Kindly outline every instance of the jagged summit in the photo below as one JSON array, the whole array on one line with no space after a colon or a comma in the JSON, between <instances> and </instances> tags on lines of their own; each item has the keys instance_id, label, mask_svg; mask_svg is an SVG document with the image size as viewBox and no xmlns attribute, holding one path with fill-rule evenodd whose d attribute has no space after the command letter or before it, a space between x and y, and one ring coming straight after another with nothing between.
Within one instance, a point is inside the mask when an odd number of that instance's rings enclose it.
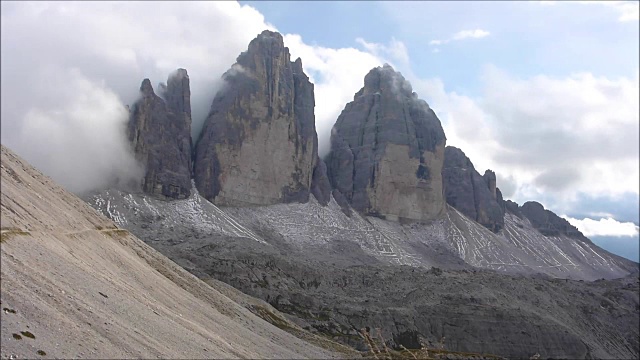
<instances>
[{"instance_id":1,"label":"jagged summit","mask_svg":"<svg viewBox=\"0 0 640 360\"><path fill-rule=\"evenodd\" d=\"M190 89L190 80L186 69L179 68L168 77L167 85L161 84L162 88L161 94L171 111L172 111L176 114L183 114L188 117L184 120L191 123L191 109L190 98L191 94Z\"/></svg>"},{"instance_id":2,"label":"jagged summit","mask_svg":"<svg viewBox=\"0 0 640 360\"><path fill-rule=\"evenodd\" d=\"M442 194L441 172L446 138L439 119L424 101L418 99L407 80L389 65L373 68L365 77L363 88L355 94L354 100L346 105L333 128L331 140L331 150L327 158L328 173L332 185L346 197L354 209L366 214L399 220L431 220L443 214L445 204Z\"/></svg>"},{"instance_id":3,"label":"jagged summit","mask_svg":"<svg viewBox=\"0 0 640 360\"><path fill-rule=\"evenodd\" d=\"M382 66L376 67L369 71L364 80L364 86L361 92L356 93L356 97L389 90L398 94L399 95L409 97L417 97L417 95L413 92L411 84L406 80L400 72L396 72L392 66L386 63Z\"/></svg>"},{"instance_id":4,"label":"jagged summit","mask_svg":"<svg viewBox=\"0 0 640 360\"><path fill-rule=\"evenodd\" d=\"M195 180L197 188L204 197L219 205L246 206L308 201L314 172L320 161L317 154L317 139L314 110L315 104L313 84L303 72L301 59L291 62L289 51L279 33L266 30L250 42L247 50L239 55L236 63L224 76L227 85L214 99L200 138L195 148ZM328 194L332 190L321 183L314 187L322 194ZM322 168L318 168L316 178L322 179Z\"/></svg>"},{"instance_id":5,"label":"jagged summit","mask_svg":"<svg viewBox=\"0 0 640 360\"><path fill-rule=\"evenodd\" d=\"M505 211L501 194L496 186L496 177L493 171L487 170L483 176L478 173L470 160L461 149L447 145L446 149L442 174L445 197L448 204L460 211L468 217L496 233L504 227L504 217Z\"/></svg>"},{"instance_id":6,"label":"jagged summit","mask_svg":"<svg viewBox=\"0 0 640 360\"><path fill-rule=\"evenodd\" d=\"M150 194L167 198L179 199L189 197L191 189L191 116L189 78L185 69L179 69L168 78L167 86L161 86L161 92L165 100L156 95L149 79L143 79L140 89L141 98L132 106L128 127L128 136L131 143L136 157L145 167L145 174L142 180L143 191Z\"/></svg>"},{"instance_id":7,"label":"jagged summit","mask_svg":"<svg viewBox=\"0 0 640 360\"><path fill-rule=\"evenodd\" d=\"M151 84L150 80L148 78L144 78L142 82L140 88L140 92L144 98L145 97L156 95Z\"/></svg>"}]
</instances>

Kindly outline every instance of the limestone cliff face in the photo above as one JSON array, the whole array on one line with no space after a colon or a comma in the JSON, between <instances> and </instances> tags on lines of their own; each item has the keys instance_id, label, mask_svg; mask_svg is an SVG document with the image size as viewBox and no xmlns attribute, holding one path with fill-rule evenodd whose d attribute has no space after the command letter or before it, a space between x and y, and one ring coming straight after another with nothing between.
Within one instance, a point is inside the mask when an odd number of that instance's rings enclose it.
<instances>
[{"instance_id":1,"label":"limestone cliff face","mask_svg":"<svg viewBox=\"0 0 640 360\"><path fill-rule=\"evenodd\" d=\"M240 54L236 63L224 76L226 87L216 95L196 147L194 176L197 188L204 197L218 205L237 206L266 205L280 203L308 201L315 167L320 163L317 154L317 137L315 126L313 85L303 71L301 59L291 62L288 48L284 47L283 38L279 33L264 31L250 43L247 51ZM331 190L322 185L322 169L318 169L317 176L320 182L317 187L319 192L329 194Z\"/></svg>"},{"instance_id":2,"label":"limestone cliff face","mask_svg":"<svg viewBox=\"0 0 640 360\"><path fill-rule=\"evenodd\" d=\"M470 218L491 230L496 232L504 227L504 215L505 211L501 194L496 185L496 177L493 171L487 170L483 176L477 172L468 157L458 148L447 146L445 152L444 168L442 172L445 196L447 203L457 209Z\"/></svg>"},{"instance_id":3,"label":"limestone cliff face","mask_svg":"<svg viewBox=\"0 0 640 360\"><path fill-rule=\"evenodd\" d=\"M363 88L355 94L354 100L346 105L332 130L331 150L327 157L327 163L329 178L334 188L344 195L354 209L365 214L379 216L392 220L427 221L439 216L445 211L445 202L443 197L441 172L446 138L438 118L425 101L419 99L403 76L388 65L372 69L366 76Z\"/></svg>"},{"instance_id":4,"label":"limestone cliff face","mask_svg":"<svg viewBox=\"0 0 640 360\"><path fill-rule=\"evenodd\" d=\"M141 97L133 106L130 112L130 118L128 128L128 136L133 146L136 156L145 166L146 170L143 181L143 191L149 194L167 198L180 199L189 197L191 189L191 119L189 78L185 69L179 69L169 77L167 85L162 90L166 101L155 94L148 78L143 81L140 89Z\"/></svg>"}]
</instances>

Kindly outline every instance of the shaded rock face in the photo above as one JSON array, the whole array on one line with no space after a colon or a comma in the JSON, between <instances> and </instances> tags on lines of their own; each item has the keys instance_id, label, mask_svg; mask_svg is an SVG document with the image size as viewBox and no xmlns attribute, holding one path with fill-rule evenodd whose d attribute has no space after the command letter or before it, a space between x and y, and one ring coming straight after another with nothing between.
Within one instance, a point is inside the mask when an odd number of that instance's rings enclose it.
<instances>
[{"instance_id":1,"label":"shaded rock face","mask_svg":"<svg viewBox=\"0 0 640 360\"><path fill-rule=\"evenodd\" d=\"M267 205L280 203L308 201L314 172L318 162L314 109L315 105L313 85L303 71L300 58L291 63L288 48L284 47L283 38L279 33L264 31L250 43L247 51L240 54L236 63L224 76L226 87L216 95L196 146L194 175L197 188L204 197L218 205L235 206ZM316 181L322 182L323 169L317 169ZM318 184L322 194L329 193L325 186Z\"/></svg>"},{"instance_id":2,"label":"shaded rock face","mask_svg":"<svg viewBox=\"0 0 640 360\"><path fill-rule=\"evenodd\" d=\"M493 171L487 170L483 177L477 172L468 157L458 148L447 146L445 150L444 164L442 173L444 190L447 203L457 209L470 218L496 233L504 227L504 218L505 210L503 206L502 195L496 187L496 177Z\"/></svg>"},{"instance_id":3,"label":"shaded rock face","mask_svg":"<svg viewBox=\"0 0 640 360\"><path fill-rule=\"evenodd\" d=\"M550 210L545 209L540 203L533 201L528 201L518 208L521 214L526 217L539 232L546 236L554 236L565 235L584 241L590 241L575 227L566 220L558 216Z\"/></svg>"},{"instance_id":4,"label":"shaded rock face","mask_svg":"<svg viewBox=\"0 0 640 360\"><path fill-rule=\"evenodd\" d=\"M445 212L445 203L443 198L441 173L444 157L445 135L439 120L431 108L412 91L411 85L389 65L372 69L366 76L363 88L355 94L353 102L348 103L338 118L332 131L330 152L326 158L329 178L333 187L343 194L354 209L364 214L378 216L391 220L425 221L436 218Z\"/></svg>"},{"instance_id":5,"label":"shaded rock face","mask_svg":"<svg viewBox=\"0 0 640 360\"><path fill-rule=\"evenodd\" d=\"M505 213L508 212L516 216L521 219L523 218L523 215L520 210L519 205L515 202L511 200L505 200L504 203Z\"/></svg>"},{"instance_id":6,"label":"shaded rock face","mask_svg":"<svg viewBox=\"0 0 640 360\"><path fill-rule=\"evenodd\" d=\"M185 69L179 69L169 77L167 85L162 87L163 96L166 101L154 93L149 79L143 80L140 90L141 98L135 103L130 111L130 118L128 126L128 136L133 146L136 158L145 165L145 173L142 186L145 193L172 199L180 199L189 197L191 189L191 118L189 78Z\"/></svg>"},{"instance_id":7,"label":"shaded rock face","mask_svg":"<svg viewBox=\"0 0 640 360\"><path fill-rule=\"evenodd\" d=\"M331 199L332 188L327 175L327 169L326 165L324 161L319 158L313 172L311 192L322 206L327 206Z\"/></svg>"}]
</instances>

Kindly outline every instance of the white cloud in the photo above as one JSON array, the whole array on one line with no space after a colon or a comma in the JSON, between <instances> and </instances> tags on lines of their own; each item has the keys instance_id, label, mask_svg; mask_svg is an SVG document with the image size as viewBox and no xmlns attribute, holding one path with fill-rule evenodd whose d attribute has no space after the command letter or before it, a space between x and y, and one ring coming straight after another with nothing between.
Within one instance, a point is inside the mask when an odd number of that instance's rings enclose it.
<instances>
[{"instance_id":1,"label":"white cloud","mask_svg":"<svg viewBox=\"0 0 640 360\"><path fill-rule=\"evenodd\" d=\"M439 39L431 40L428 45L441 45L446 44L453 41L457 41L467 39L477 39L489 36L490 32L485 30L479 29L473 30L463 30L453 34L450 38L442 40Z\"/></svg>"},{"instance_id":2,"label":"white cloud","mask_svg":"<svg viewBox=\"0 0 640 360\"><path fill-rule=\"evenodd\" d=\"M618 196L625 193L638 193L639 172L638 137L640 122L638 111L640 97L638 75L613 79L585 73L562 77L537 76L523 79L514 77L494 67L486 67L483 78L484 88L478 99L446 91L442 82L437 79L411 79L417 92L428 101L440 118L448 138L447 144L459 147L469 156L480 172L487 168L493 169L501 180L509 179L508 187L513 189L512 200L521 201L541 198L544 193L560 202L570 203L580 192L598 196Z\"/></svg>"},{"instance_id":3,"label":"white cloud","mask_svg":"<svg viewBox=\"0 0 640 360\"><path fill-rule=\"evenodd\" d=\"M452 39L455 40L460 40L470 38L482 38L487 36L491 34L487 31L480 29L476 29L474 30L466 30L460 31L457 33L453 35Z\"/></svg>"},{"instance_id":4,"label":"white cloud","mask_svg":"<svg viewBox=\"0 0 640 360\"><path fill-rule=\"evenodd\" d=\"M409 64L409 56L407 48L403 42L399 41L392 37L389 45L387 45L376 43L370 43L361 38L357 38L356 41L368 52L380 58L391 59L395 60L402 64Z\"/></svg>"},{"instance_id":5,"label":"white cloud","mask_svg":"<svg viewBox=\"0 0 640 360\"><path fill-rule=\"evenodd\" d=\"M143 173L142 168L134 160L127 142L125 130L129 115L117 95L102 85L87 80L77 69L67 70L45 71L40 74L41 89L53 94L62 91L56 98L62 101L55 106L46 108L33 107L25 114L21 131L12 139L25 157L38 159L38 169L55 179L60 179L62 185L72 191L80 193L99 187L106 187L112 185L137 185ZM62 90L56 86L61 82L66 84Z\"/></svg>"},{"instance_id":6,"label":"white cloud","mask_svg":"<svg viewBox=\"0 0 640 360\"><path fill-rule=\"evenodd\" d=\"M589 5L598 5L607 7L613 10L618 13L618 21L623 22L632 21L636 21L640 20L640 2L636 1L577 1L576 4Z\"/></svg>"},{"instance_id":7,"label":"white cloud","mask_svg":"<svg viewBox=\"0 0 640 360\"><path fill-rule=\"evenodd\" d=\"M631 222L620 222L610 217L597 220L591 219L591 218L577 219L562 215L561 217L565 218L570 223L575 226L587 237L598 236L632 237L634 236L638 236L640 227Z\"/></svg>"}]
</instances>

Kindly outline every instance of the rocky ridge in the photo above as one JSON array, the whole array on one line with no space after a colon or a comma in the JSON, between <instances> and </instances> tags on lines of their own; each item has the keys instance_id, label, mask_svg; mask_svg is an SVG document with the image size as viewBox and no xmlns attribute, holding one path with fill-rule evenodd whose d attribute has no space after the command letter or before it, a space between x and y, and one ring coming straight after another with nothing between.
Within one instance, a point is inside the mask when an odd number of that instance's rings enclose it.
<instances>
[{"instance_id":1,"label":"rocky ridge","mask_svg":"<svg viewBox=\"0 0 640 360\"><path fill-rule=\"evenodd\" d=\"M364 214L397 220L424 221L433 220L445 212L445 202L442 195L442 180L441 175L446 137L437 116L425 101L419 99L407 80L389 65L385 64L370 71L364 79L364 87L354 95L354 100L346 105L332 129L330 154L326 158L329 178L333 187L342 193L354 209Z\"/></svg>"}]
</instances>

